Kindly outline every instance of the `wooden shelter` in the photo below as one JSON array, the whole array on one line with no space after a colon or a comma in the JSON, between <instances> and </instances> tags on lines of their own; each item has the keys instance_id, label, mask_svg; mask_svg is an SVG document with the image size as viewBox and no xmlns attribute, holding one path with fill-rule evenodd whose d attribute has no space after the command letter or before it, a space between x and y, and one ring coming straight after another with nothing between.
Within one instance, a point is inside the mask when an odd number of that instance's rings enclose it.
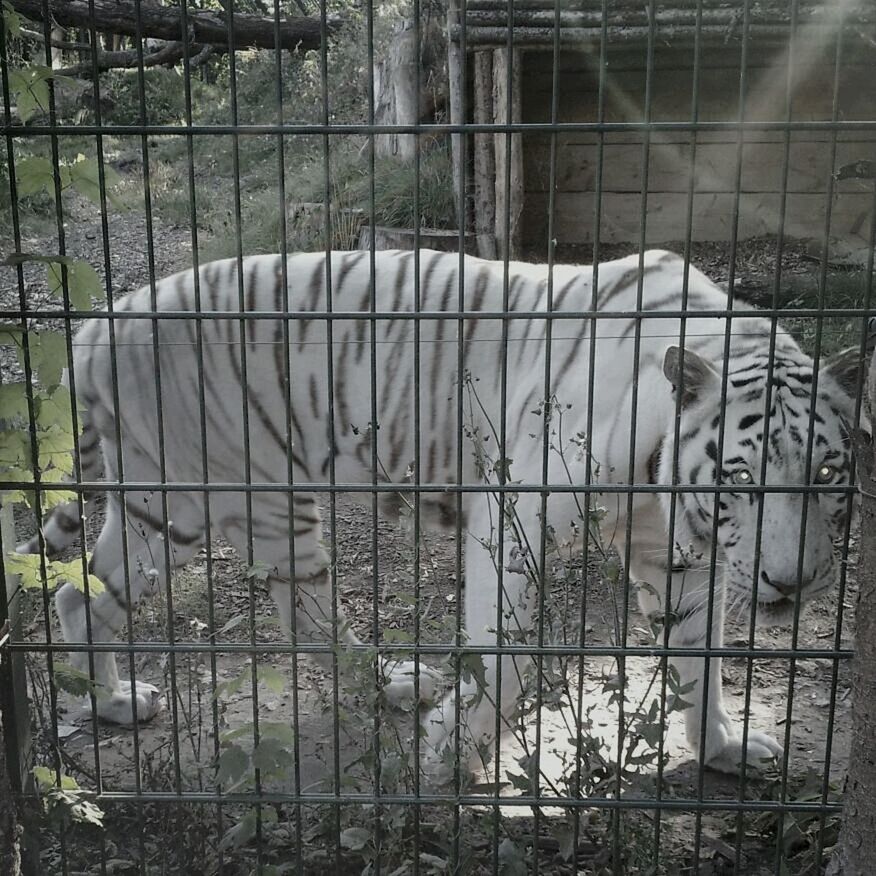
<instances>
[{"instance_id":1,"label":"wooden shelter","mask_svg":"<svg viewBox=\"0 0 876 876\"><path fill-rule=\"evenodd\" d=\"M450 11L451 120L487 124L540 125L532 130L473 134L464 145L456 136L457 168L466 165L468 225L477 233L481 253L545 258L550 237L556 241L562 257L587 257L592 241L640 243L643 228L647 245L684 240L689 230L693 240L729 240L736 228L740 238L783 233L790 236L822 238L826 232L853 245L866 246L873 216L873 180L835 180L836 169L851 162L876 159L876 4L871 0L717 0L657 2L651 10L648 0L608 0L605 20L602 0L532 0L467 0L464 19L457 4ZM549 123L573 123L578 127L552 134ZM838 131L822 123L851 122ZM680 123L698 122L696 131Z\"/></svg>"}]
</instances>

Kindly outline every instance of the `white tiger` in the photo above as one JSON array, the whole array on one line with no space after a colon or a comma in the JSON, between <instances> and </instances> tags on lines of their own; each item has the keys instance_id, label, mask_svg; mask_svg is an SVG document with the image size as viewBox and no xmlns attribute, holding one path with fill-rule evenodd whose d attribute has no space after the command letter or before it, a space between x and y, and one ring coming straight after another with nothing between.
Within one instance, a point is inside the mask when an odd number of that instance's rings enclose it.
<instances>
[{"instance_id":1,"label":"white tiger","mask_svg":"<svg viewBox=\"0 0 876 876\"><path fill-rule=\"evenodd\" d=\"M700 649L699 655L672 657L682 685L694 684L684 716L688 742L711 768L736 772L744 757L741 730L722 705L720 659L709 659L708 703L701 704L709 593L715 591L710 644L722 645L723 595L756 604L760 618L787 621L796 605L830 588L837 570L832 543L843 534L848 492L819 492L809 499L801 538L802 494L767 492L761 521L752 484L784 485L848 485L850 452L843 420L852 421L859 356L850 350L820 367L814 394L813 362L780 330L770 366L770 322L758 317L733 318L723 393L727 296L704 275L670 252L653 251L600 265L595 299L590 267L548 266L498 263L421 250L417 285L412 252L376 252L362 252L291 255L254 257L216 262L171 276L156 285L157 308L169 318L154 319L148 286L117 302L112 346L108 319L92 318L76 335L75 391L85 416L79 456L84 481L98 478L101 455L108 480L135 485L124 493L129 532L124 558L120 493L109 490L106 521L93 551L92 568L107 589L91 600L91 638L111 642L134 602L199 549L206 537L202 482L227 485L209 495L210 529L247 551L247 496L233 485L262 485L250 498L253 557L271 569L268 581L283 624L301 642L326 644L314 657L329 666L334 623L344 644L358 643L340 609L331 605L330 564L315 496L325 484L422 486L423 517L465 531L465 629L468 647L485 646L486 691L473 678L461 681L461 726L453 691L423 716L426 755L436 764L457 733L467 751L493 737L498 702L504 715L515 707L526 656L501 656L501 690L497 691L497 645L516 642L533 624L543 523L562 534L578 515L573 486L587 486L587 454L565 459L544 450L543 411L554 401L564 405L569 434L587 435L592 403L591 484L648 486L644 492L605 492L603 525L638 583L640 609L652 619L671 614L670 647ZM100 716L111 721L149 720L161 705L156 687L120 678L112 652L93 654L96 681L109 692L96 702ZM462 490L460 521L455 486L497 485L505 473L514 486L514 520L506 528L499 632L499 575L495 557L498 491ZM66 642L87 641L85 597L68 583L57 594L56 604ZM56 552L75 540L80 527L75 504L57 508L43 529L47 548ZM498 434L505 414L507 457L487 473L470 437ZM419 460L415 459L414 321L395 316L420 310ZM751 729L746 754L752 766L782 751L771 735ZM386 663L387 695L411 695L413 665ZM675 494L673 561L667 546L674 483L705 488ZM423 669L418 691L425 702L435 694L436 676ZM507 332L507 403L502 411L503 325ZM384 512L399 511L398 492L379 492ZM723 580L709 587L712 550ZM549 309L574 315L551 321L538 317ZM810 463L807 467L809 416L815 422ZM683 356L680 349L682 307L687 310ZM177 485L172 491L150 491L149 483ZM376 396L372 399L372 356L376 365ZM637 305L655 317L633 318ZM683 389L676 428L676 388ZM769 397L769 435L762 434ZM198 308L207 319L184 318Z\"/></svg>"}]
</instances>

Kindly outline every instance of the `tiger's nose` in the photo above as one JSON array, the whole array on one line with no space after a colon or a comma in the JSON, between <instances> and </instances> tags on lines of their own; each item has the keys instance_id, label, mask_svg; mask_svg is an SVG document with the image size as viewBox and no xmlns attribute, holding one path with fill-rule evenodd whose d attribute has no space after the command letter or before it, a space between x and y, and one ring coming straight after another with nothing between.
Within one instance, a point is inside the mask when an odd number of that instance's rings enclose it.
<instances>
[{"instance_id":1,"label":"tiger's nose","mask_svg":"<svg viewBox=\"0 0 876 876\"><path fill-rule=\"evenodd\" d=\"M771 580L771 585L785 597L790 597L796 593L798 589L794 584L781 581L777 581Z\"/></svg>"},{"instance_id":2,"label":"tiger's nose","mask_svg":"<svg viewBox=\"0 0 876 876\"><path fill-rule=\"evenodd\" d=\"M790 597L797 593L799 589L796 583L772 579L765 571L761 571L761 579L779 592L784 597Z\"/></svg>"}]
</instances>

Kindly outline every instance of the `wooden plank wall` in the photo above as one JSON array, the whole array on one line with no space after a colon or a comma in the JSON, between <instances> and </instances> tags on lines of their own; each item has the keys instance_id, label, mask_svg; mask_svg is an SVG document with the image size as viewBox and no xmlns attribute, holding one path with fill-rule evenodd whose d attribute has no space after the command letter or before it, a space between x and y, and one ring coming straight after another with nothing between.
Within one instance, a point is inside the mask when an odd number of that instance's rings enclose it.
<instances>
[{"instance_id":1,"label":"wooden plank wall","mask_svg":"<svg viewBox=\"0 0 876 876\"><path fill-rule=\"evenodd\" d=\"M733 130L697 133L694 161L691 132L652 132L647 155L647 200L642 197L645 157L641 132L605 134L602 166L601 241L639 243L643 202L647 211L646 240L647 245L684 240L688 221L688 193L693 183L692 239L697 240L729 240L737 208L740 239L778 233L783 189L786 193L784 231L789 236L823 238L828 204L827 189L833 168L861 158L876 159L876 132L844 133L837 140L834 160L830 133L794 130L790 136L785 186L785 134L781 131L746 132L743 143ZM560 246L592 243L598 174L598 136L584 133L558 136L555 237ZM522 230L524 252L541 257L547 252L548 193L550 184L549 135L524 135L525 204ZM739 48L710 48L704 52L699 82L699 118L703 121L736 121L739 117ZM692 50L662 49L656 53L652 84L651 119L657 121L691 120ZM830 50L817 51L812 47L796 56L791 120L830 120L835 63ZM749 55L745 109L746 120L782 121L786 118L787 58L783 53L761 51ZM645 51L618 51L610 53L606 82L605 121L644 121ZM559 121L588 122L597 120L598 59L583 52L564 52L561 57ZM839 119L876 121L876 54L849 56L840 68ZM866 242L873 205L872 184L851 180L835 184L831 208L831 235L858 244ZM522 121L550 122L552 53L532 50L524 56Z\"/></svg>"}]
</instances>

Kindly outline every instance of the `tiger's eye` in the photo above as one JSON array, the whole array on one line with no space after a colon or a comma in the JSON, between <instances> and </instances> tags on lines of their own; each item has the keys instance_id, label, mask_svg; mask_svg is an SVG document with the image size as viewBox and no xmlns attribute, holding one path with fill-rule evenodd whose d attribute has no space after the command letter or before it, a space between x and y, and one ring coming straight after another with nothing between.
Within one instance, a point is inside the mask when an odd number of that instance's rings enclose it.
<instances>
[{"instance_id":1,"label":"tiger's eye","mask_svg":"<svg viewBox=\"0 0 876 876\"><path fill-rule=\"evenodd\" d=\"M735 472L732 476L733 483L741 485L750 485L753 481L753 477L750 471L746 470L742 470Z\"/></svg>"},{"instance_id":2,"label":"tiger's eye","mask_svg":"<svg viewBox=\"0 0 876 876\"><path fill-rule=\"evenodd\" d=\"M836 474L836 469L832 466L828 464L823 464L817 469L814 480L816 484L826 484L831 482L834 478Z\"/></svg>"}]
</instances>

